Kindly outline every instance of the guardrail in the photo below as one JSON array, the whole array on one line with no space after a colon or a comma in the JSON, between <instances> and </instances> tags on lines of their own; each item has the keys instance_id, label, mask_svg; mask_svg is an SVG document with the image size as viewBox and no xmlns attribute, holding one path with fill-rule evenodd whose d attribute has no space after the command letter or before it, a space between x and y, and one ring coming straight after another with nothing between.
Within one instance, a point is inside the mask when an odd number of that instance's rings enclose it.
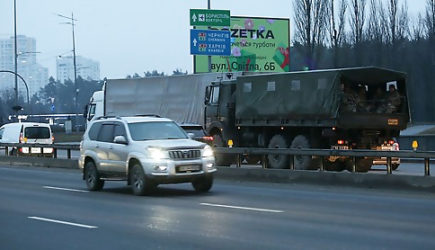
<instances>
[{"instance_id":1,"label":"guardrail","mask_svg":"<svg viewBox=\"0 0 435 250\"><path fill-rule=\"evenodd\" d=\"M363 157L386 157L387 161L387 174L392 174L392 166L391 162L393 157L402 158L424 158L425 176L430 176L430 159L435 157L435 151L414 151L410 150L392 151L364 150L345 150L323 149L299 149L253 148L235 147L231 148L217 147L214 149L215 153L224 154L236 154L237 158L236 163L237 167L241 167L242 161L244 155L261 155L261 160L263 168L268 168L267 155L274 155L278 154L291 156L289 169L294 170L294 156L317 156L321 158L320 171L324 171L324 165L325 157L334 156L340 156L351 157L352 161L352 172L356 172L357 167L356 162L356 158Z\"/></svg>"},{"instance_id":2,"label":"guardrail","mask_svg":"<svg viewBox=\"0 0 435 250\"><path fill-rule=\"evenodd\" d=\"M237 167L241 167L243 158L246 155L261 155L261 162L264 169L268 168L267 155L277 155L277 154L290 156L290 163L289 168L294 171L294 158L297 156L317 156L321 158L320 171L324 171L324 162L326 157L333 156L341 156L350 157L352 160L352 172L356 172L357 167L356 162L356 158L367 157L386 157L387 161L387 174L392 174L392 166L391 162L393 157L402 158L420 158L424 159L425 176L430 176L430 159L435 159L435 151L414 151L410 150L390 151L364 150L345 150L323 149L306 149L262 148L257 148L235 147L231 148L221 147L214 148L215 153L222 154L234 154L238 157L236 163ZM50 145L44 144L14 143L0 143L0 147L4 147L5 155L9 156L9 148L21 148L25 147L34 148L40 148L42 153L44 148L53 148L53 158L57 158L57 150L67 150L67 159L71 159L71 151L76 150L80 150L80 146L76 144L54 144Z\"/></svg>"},{"instance_id":3,"label":"guardrail","mask_svg":"<svg viewBox=\"0 0 435 250\"><path fill-rule=\"evenodd\" d=\"M60 150L66 150L67 152L67 158L71 160L71 151L74 150L80 150L80 146L76 144L43 144L23 143L0 143L0 147L4 148L4 151L6 156L10 156L11 147L12 149L21 148L40 148L42 153L44 148L53 148L53 158L57 158L57 151ZM18 157L18 153L17 155L13 155Z\"/></svg>"}]
</instances>

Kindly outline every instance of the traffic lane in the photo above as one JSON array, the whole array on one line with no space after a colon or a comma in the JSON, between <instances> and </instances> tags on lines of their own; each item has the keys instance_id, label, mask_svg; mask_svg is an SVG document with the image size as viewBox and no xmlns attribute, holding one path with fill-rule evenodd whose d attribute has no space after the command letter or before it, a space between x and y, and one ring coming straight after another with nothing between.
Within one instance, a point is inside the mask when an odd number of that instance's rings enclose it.
<instances>
[{"instance_id":1,"label":"traffic lane","mask_svg":"<svg viewBox=\"0 0 435 250\"><path fill-rule=\"evenodd\" d=\"M16 203L14 213L21 212L23 218L31 213L43 218L57 218L66 221L85 222L92 225L92 219L100 224L99 228L110 228L104 231L102 242L112 239L119 239L126 231L130 233L124 236L130 240L125 242L116 240L108 246L136 248L143 245L145 236L145 240L153 242L158 246L164 245L165 247L178 248L179 244L192 247L198 244L207 247L210 236L204 235L198 230L198 226L188 227L190 220L197 222L197 218L189 219L194 213L194 217L201 214L201 211L188 212L192 206L191 202L184 202L185 207L173 210L179 206L176 198L169 200L171 204L151 204L155 196L149 197L145 203L142 197L135 197L129 194L125 195L126 188L115 185L106 192L92 193L87 196L83 196L83 200L79 202L73 202L77 197L75 192L73 197L67 192L60 196L56 193L45 193L38 191L38 187L26 185L22 185L27 192L29 197L23 197L23 191L14 191L16 187L8 189L9 183L2 177L0 190L2 197L6 197L4 204L12 205ZM38 236L32 238L27 242L14 242L18 244L24 244L23 248L34 246L35 242L28 245L33 239L38 240L38 246L45 249L53 244L53 238L50 233L53 227L58 228L58 233L62 235L60 243L77 238L74 234L72 238L64 237L69 231L64 232L65 227L59 227L59 225L41 224L41 229L37 232ZM163 190L163 194L176 197L183 201L182 197L197 195L190 189L169 189L169 192ZM171 232L182 235L168 242L166 235ZM27 228L20 233L35 235L36 232L30 228L30 233ZM28 200L32 200L32 211L28 211ZM56 203L54 207L43 207L50 203ZM18 200L7 198L11 196L20 198ZM212 234L212 238L216 238L216 234ZM50 198L57 201L49 202ZM176 219L184 217L183 221ZM158 233L152 237L148 235ZM7 215L7 210L2 212ZM96 211L95 207L101 208ZM194 209L198 210L199 205ZM47 235L51 237L43 238Z\"/></svg>"},{"instance_id":2,"label":"traffic lane","mask_svg":"<svg viewBox=\"0 0 435 250\"><path fill-rule=\"evenodd\" d=\"M169 185L159 189L152 197L135 197L130 194L130 190L120 183L111 183L104 192L86 193L63 192L54 190L45 190L43 197L48 196L55 201L57 209L50 213L38 215L45 218L66 219L98 226L97 233L91 232L98 240L110 242L109 246L137 248L147 240L156 244L152 246L163 246L169 248L180 246L197 247L220 246L218 248L240 246L244 248L285 248L289 246L309 248L324 248L326 243L330 248L349 247L387 246L385 240L393 240L392 246L433 246L433 242L426 236L433 233L433 212L434 205L432 196L402 193L380 192L353 189L345 190L294 185L274 185L246 183L232 183L218 181L211 194L201 195L195 194L189 185ZM220 207L204 207L201 203L253 206L264 208L282 209L284 213L268 213ZM64 176L60 170L56 175L68 184L68 188L83 187L83 183L69 174ZM116 241L120 236L127 238L127 242ZM49 237L44 248L53 244ZM27 186L27 192L39 188ZM80 235L92 243L95 239ZM60 184L49 182L54 178L47 178L49 185ZM59 227L47 223L44 227ZM31 192L30 197L42 196ZM69 240L62 234L62 242ZM40 206L38 211L48 211ZM36 197L36 203L43 199ZM170 242L165 235L171 236ZM98 214L94 207L99 207ZM399 204L398 210L393 208ZM380 203L377 208L374 203ZM62 230L67 228L62 225ZM47 201L42 203L54 203Z\"/></svg>"}]
</instances>

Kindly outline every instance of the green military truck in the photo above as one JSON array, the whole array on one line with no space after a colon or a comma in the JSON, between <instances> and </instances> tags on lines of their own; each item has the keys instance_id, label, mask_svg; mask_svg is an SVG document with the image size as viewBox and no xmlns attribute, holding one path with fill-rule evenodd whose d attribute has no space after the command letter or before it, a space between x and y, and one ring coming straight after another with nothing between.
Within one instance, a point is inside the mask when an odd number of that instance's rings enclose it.
<instances>
[{"instance_id":1,"label":"green military truck","mask_svg":"<svg viewBox=\"0 0 435 250\"><path fill-rule=\"evenodd\" d=\"M405 129L410 119L406 85L406 74L392 70L374 67L364 67L284 73L240 76L233 80L214 82L206 88L205 103L205 125L208 133L214 137L214 145L219 146L226 146L231 139L235 147L288 148L355 149L399 150L396 139L401 130ZM324 160L325 169L337 171L351 168L352 162L349 158L332 156ZM299 156L294 159L294 169L317 169L321 162L317 157ZM290 163L289 157L284 155L268 155L267 159L269 168L289 168ZM358 172L366 172L375 164L386 164L386 160L381 158L359 158L356 163ZM235 158L227 154L217 155L217 165L229 165ZM260 161L260 156L248 155L246 159L250 164ZM401 160L392 158L393 170L399 166Z\"/></svg>"}]
</instances>

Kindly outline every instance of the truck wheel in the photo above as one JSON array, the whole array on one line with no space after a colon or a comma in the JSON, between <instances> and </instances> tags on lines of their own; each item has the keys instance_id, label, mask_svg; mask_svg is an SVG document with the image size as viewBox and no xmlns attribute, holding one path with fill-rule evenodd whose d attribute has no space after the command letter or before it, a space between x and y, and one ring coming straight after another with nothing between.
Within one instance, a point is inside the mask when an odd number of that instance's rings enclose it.
<instances>
[{"instance_id":1,"label":"truck wheel","mask_svg":"<svg viewBox=\"0 0 435 250\"><path fill-rule=\"evenodd\" d=\"M251 165L258 164L261 159L261 156L257 155L247 155L246 157L245 155L246 162Z\"/></svg>"},{"instance_id":2,"label":"truck wheel","mask_svg":"<svg viewBox=\"0 0 435 250\"><path fill-rule=\"evenodd\" d=\"M361 159L357 160L357 172L368 172L370 170L373 163L373 160L371 159Z\"/></svg>"},{"instance_id":3,"label":"truck wheel","mask_svg":"<svg viewBox=\"0 0 435 250\"><path fill-rule=\"evenodd\" d=\"M97 169L93 161L88 161L85 166L85 170L84 168L85 174L85 179L88 190L93 191L97 191L102 189L104 185L104 181L100 179Z\"/></svg>"},{"instance_id":4,"label":"truck wheel","mask_svg":"<svg viewBox=\"0 0 435 250\"><path fill-rule=\"evenodd\" d=\"M328 171L335 171L339 172L344 170L345 168L345 167L344 163L338 161L332 162L331 162L327 160L324 163L324 169Z\"/></svg>"},{"instance_id":5,"label":"truck wheel","mask_svg":"<svg viewBox=\"0 0 435 250\"><path fill-rule=\"evenodd\" d=\"M268 157L269 168L281 169L288 168L289 166L289 158L287 155L273 154L269 154ZM288 148L288 145L283 135L278 134L273 136L269 142L268 147L269 148Z\"/></svg>"},{"instance_id":6,"label":"truck wheel","mask_svg":"<svg viewBox=\"0 0 435 250\"><path fill-rule=\"evenodd\" d=\"M397 170L400 164L392 164L391 167L392 165L392 170Z\"/></svg>"},{"instance_id":7,"label":"truck wheel","mask_svg":"<svg viewBox=\"0 0 435 250\"><path fill-rule=\"evenodd\" d=\"M211 188L213 184L213 177L205 177L197 179L192 182L192 186L193 186L196 192L208 192Z\"/></svg>"},{"instance_id":8,"label":"truck wheel","mask_svg":"<svg viewBox=\"0 0 435 250\"><path fill-rule=\"evenodd\" d=\"M317 161L313 162L312 157L313 156L305 156L299 155L294 157L294 169L299 170L314 170L319 168L319 165L320 161ZM290 148L294 148L299 149L303 148L307 149L311 148L308 139L303 135L297 135L293 140L291 144ZM317 163L318 164L313 164L313 163Z\"/></svg>"},{"instance_id":9,"label":"truck wheel","mask_svg":"<svg viewBox=\"0 0 435 250\"><path fill-rule=\"evenodd\" d=\"M234 161L235 163L235 157L234 155L226 154L215 154L215 161L217 166L230 166ZM213 147L226 147L226 146L223 139L221 134L217 133L218 134L213 134Z\"/></svg>"}]
</instances>

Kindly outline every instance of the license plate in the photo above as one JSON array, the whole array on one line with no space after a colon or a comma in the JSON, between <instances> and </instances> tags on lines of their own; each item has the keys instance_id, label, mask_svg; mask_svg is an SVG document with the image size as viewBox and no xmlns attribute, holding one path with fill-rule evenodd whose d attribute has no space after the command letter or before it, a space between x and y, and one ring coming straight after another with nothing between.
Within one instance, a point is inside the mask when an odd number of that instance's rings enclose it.
<instances>
[{"instance_id":1,"label":"license plate","mask_svg":"<svg viewBox=\"0 0 435 250\"><path fill-rule=\"evenodd\" d=\"M184 166L179 166L178 168L180 172L195 171L196 171L200 170L200 166L198 165L186 165Z\"/></svg>"},{"instance_id":2,"label":"license plate","mask_svg":"<svg viewBox=\"0 0 435 250\"><path fill-rule=\"evenodd\" d=\"M381 150L387 150L391 151L392 150L392 146L381 146Z\"/></svg>"},{"instance_id":3,"label":"license plate","mask_svg":"<svg viewBox=\"0 0 435 250\"><path fill-rule=\"evenodd\" d=\"M347 146L331 146L331 149L340 150L347 150L350 148Z\"/></svg>"},{"instance_id":4,"label":"license plate","mask_svg":"<svg viewBox=\"0 0 435 250\"><path fill-rule=\"evenodd\" d=\"M31 148L31 153L41 153L41 148Z\"/></svg>"}]
</instances>

